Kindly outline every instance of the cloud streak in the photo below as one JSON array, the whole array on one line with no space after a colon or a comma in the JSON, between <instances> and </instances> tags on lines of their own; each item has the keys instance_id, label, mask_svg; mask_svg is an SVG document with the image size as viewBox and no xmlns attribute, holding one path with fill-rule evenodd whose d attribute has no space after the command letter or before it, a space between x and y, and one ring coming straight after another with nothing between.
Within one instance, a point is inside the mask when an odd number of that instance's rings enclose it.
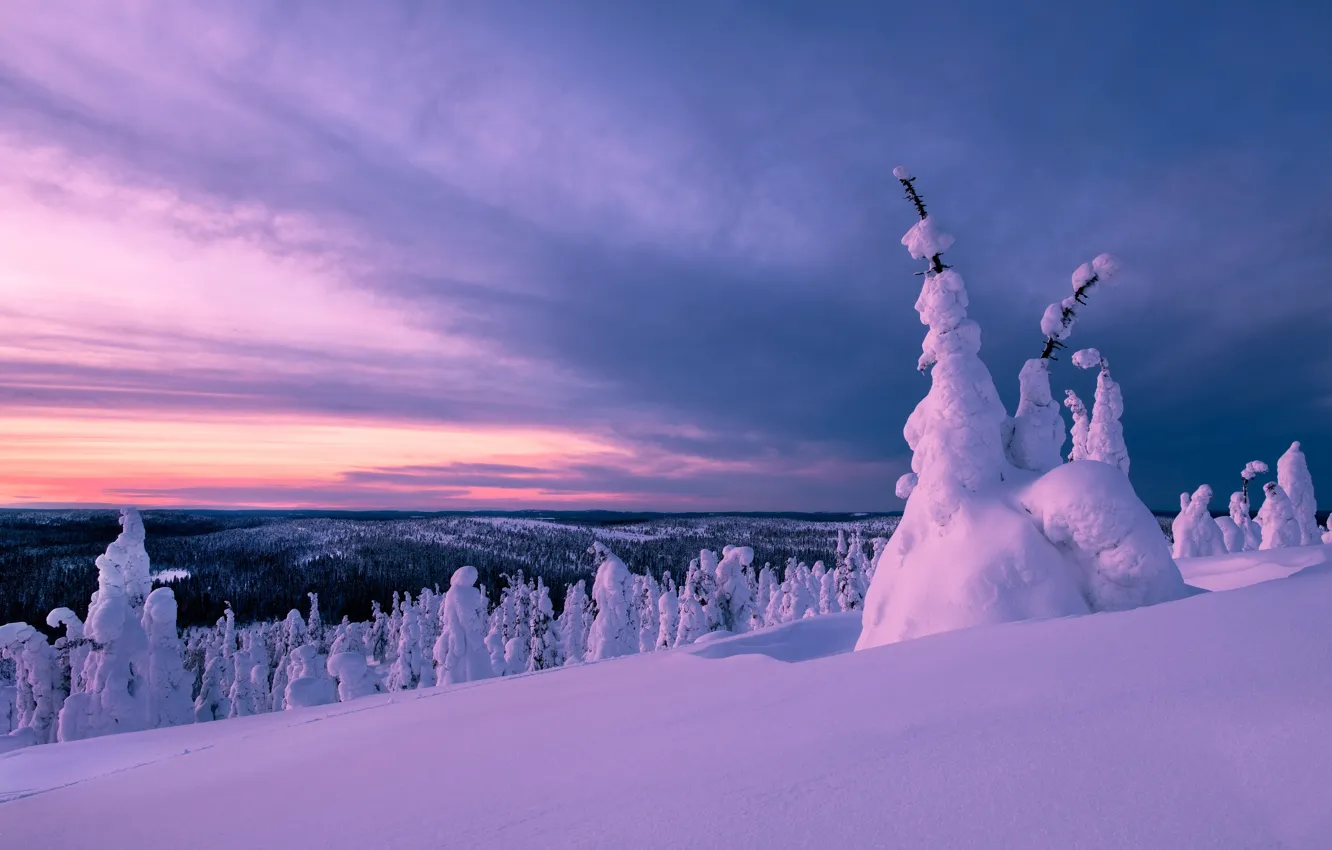
<instances>
[{"instance_id":1,"label":"cloud streak","mask_svg":"<svg viewBox=\"0 0 1332 850\"><path fill-rule=\"evenodd\" d=\"M913 368L922 330L912 310L916 269L895 241L910 220L888 171L910 163L933 209L960 237L951 259L966 272L990 367L1011 407L1019 365L1039 347L1038 317L1078 263L1106 249L1122 255L1131 273L1089 310L1076 340L1105 351L1125 388L1135 483L1153 505L1200 481L1225 482L1233 464L1332 435L1327 336L1332 185L1319 145L1332 119L1306 105L1332 98L1312 26L1230 7L1194 14L1128 3L1091 12L1044 4L810 7L679 4L668 13L599 2L557 12L524 4L118 4L18 4L0 15L0 397L15 432L48 419L81 436L99 415L177 434L207 458L265 420L292 439L282 422L335 422L366 437L305 465L305 483L261 453L241 464L250 480L191 466L193 482L133 474L128 462L55 486L83 449L50 445L44 472L15 450L0 449L0 470L18 499L133 498L209 504L336 504L415 506L566 503L872 510L897 507L891 483L905 467L901 424L926 387ZM561 433L612 450L613 461L548 454L535 462L458 455L445 439L411 464L367 449L389 426L451 434ZM1055 382L1085 390L1087 378L1068 369ZM1225 440L1189 441L1220 421ZM938 44L937 61L922 62L921 43ZM144 459L143 445L130 439L125 457ZM1310 450L1316 478L1332 466Z\"/></svg>"}]
</instances>

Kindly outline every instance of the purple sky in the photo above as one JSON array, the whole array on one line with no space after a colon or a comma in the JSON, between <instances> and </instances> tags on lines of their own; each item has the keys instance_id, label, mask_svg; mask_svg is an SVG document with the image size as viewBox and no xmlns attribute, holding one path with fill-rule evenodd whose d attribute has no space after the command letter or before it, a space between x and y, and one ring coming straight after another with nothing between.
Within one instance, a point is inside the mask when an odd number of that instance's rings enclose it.
<instances>
[{"instance_id":1,"label":"purple sky","mask_svg":"<svg viewBox=\"0 0 1332 850\"><path fill-rule=\"evenodd\" d=\"M1073 342L1102 350L1123 386L1134 483L1151 506L1167 507L1204 480L1226 494L1247 459L1274 460L1292 439L1302 439L1316 481L1331 481L1332 198L1329 13L1238 4L1101 4L1092 12L1062 4L566 3L18 3L0 9L0 455L1 501L422 508L555 506L684 509L888 510L908 453L900 429L927 384L913 369L923 330L911 308L920 282L897 237L913 222L890 168L908 164L933 211L959 238L949 258L966 276L995 382L1012 405L1020 362L1040 352L1040 311L1066 293L1073 268L1103 250L1122 257L1124 280L1089 306ZM1092 379L1063 362L1053 383L1089 394Z\"/></svg>"}]
</instances>

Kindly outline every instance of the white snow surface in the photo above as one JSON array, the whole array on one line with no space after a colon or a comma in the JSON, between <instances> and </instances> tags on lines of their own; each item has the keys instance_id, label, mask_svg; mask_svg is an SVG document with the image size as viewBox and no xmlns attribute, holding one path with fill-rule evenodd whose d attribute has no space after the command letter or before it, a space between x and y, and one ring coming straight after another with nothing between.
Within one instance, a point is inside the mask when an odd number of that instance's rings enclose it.
<instances>
[{"instance_id":1,"label":"white snow surface","mask_svg":"<svg viewBox=\"0 0 1332 850\"><path fill-rule=\"evenodd\" d=\"M341 704L28 748L0 756L0 847L222 850L251 846L343 848L532 847L684 847L1177 848L1324 847L1332 828L1332 736L1326 735L1326 706L1332 702L1332 547L1306 547L1205 559L1214 578L1230 564L1248 577L1264 563L1286 570L1295 555L1320 563L1290 578L1131 611L979 628L851 653L860 625L854 613L807 619L698 646L498 680L375 696Z\"/></svg>"}]
</instances>

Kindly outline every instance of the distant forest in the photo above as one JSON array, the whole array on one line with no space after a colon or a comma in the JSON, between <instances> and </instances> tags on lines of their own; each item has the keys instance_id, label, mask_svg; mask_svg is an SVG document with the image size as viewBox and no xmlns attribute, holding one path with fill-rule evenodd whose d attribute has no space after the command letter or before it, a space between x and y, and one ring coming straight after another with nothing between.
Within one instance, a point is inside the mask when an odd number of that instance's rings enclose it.
<instances>
[{"instance_id":1,"label":"distant forest","mask_svg":"<svg viewBox=\"0 0 1332 850\"><path fill-rule=\"evenodd\" d=\"M475 566L493 601L514 573L543 577L559 611L566 585L592 576L594 561L586 551L594 539L605 543L635 571L680 577L701 548L720 550L726 543L754 547L757 565L783 566L787 558L834 563L838 530L860 531L867 550L870 538L890 536L898 517L886 514L828 515L670 515L597 512L527 512L508 514L416 514L317 512L144 511L147 545L154 573L184 569L190 576L171 582L178 601L180 626L213 624L229 601L239 622L280 619L294 606L306 611L306 592L317 592L324 621L369 620L372 600L388 609L395 591L418 593L423 587L446 587L451 572L466 563ZM97 583L94 561L119 534L116 510L22 511L0 511L0 623L22 620L45 629L45 615L55 607L71 607L82 617Z\"/></svg>"}]
</instances>

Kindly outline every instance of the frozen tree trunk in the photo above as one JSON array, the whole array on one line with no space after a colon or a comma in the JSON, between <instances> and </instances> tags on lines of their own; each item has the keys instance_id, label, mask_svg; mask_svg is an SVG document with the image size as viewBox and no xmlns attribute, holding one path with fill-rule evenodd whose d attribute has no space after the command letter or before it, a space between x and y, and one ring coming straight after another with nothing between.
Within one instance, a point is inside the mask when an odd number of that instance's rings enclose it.
<instances>
[{"instance_id":1,"label":"frozen tree trunk","mask_svg":"<svg viewBox=\"0 0 1332 850\"><path fill-rule=\"evenodd\" d=\"M1321 542L1320 530L1317 524L1316 517L1317 506L1312 479L1308 469L1306 459L1300 447L1300 443L1296 440L1278 460L1277 467L1279 484L1289 497L1294 515L1301 532L1301 545L1313 545Z\"/></svg>"}]
</instances>

